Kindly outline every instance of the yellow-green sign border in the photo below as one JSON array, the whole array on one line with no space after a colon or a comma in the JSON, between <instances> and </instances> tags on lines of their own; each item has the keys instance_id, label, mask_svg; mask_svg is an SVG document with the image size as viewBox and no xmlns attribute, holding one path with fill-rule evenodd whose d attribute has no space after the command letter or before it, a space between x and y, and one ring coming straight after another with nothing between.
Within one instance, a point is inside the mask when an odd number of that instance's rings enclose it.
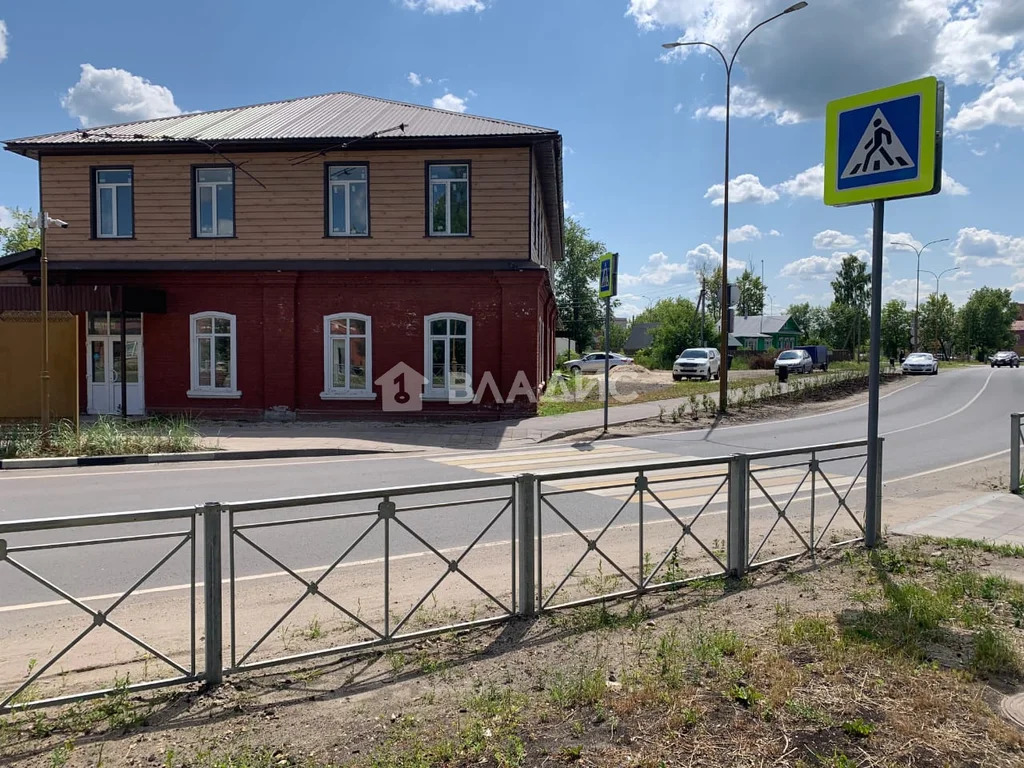
<instances>
[{"instance_id":1,"label":"yellow-green sign border","mask_svg":"<svg viewBox=\"0 0 1024 768\"><path fill-rule=\"evenodd\" d=\"M616 253L609 252L601 256L599 262L599 298L604 299L613 297L617 294ZM605 262L609 262L609 288L607 291L601 290L600 281L600 275L603 271L603 266Z\"/></svg>"},{"instance_id":2,"label":"yellow-green sign border","mask_svg":"<svg viewBox=\"0 0 1024 768\"><path fill-rule=\"evenodd\" d=\"M932 194L939 191L940 177L937 167L936 144L938 79L931 76L835 100L827 104L824 173L824 204L834 206L862 203L877 200ZM839 169L838 147L839 115L849 110L888 102L914 95L921 96L921 114L917 164L919 172L917 178L843 190L838 189Z\"/></svg>"}]
</instances>

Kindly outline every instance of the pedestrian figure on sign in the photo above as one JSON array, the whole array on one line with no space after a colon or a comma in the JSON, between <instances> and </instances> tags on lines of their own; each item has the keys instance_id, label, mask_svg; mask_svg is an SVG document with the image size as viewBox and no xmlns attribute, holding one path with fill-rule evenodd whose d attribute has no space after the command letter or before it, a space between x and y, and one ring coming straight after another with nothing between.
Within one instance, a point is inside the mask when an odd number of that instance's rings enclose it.
<instances>
[{"instance_id":1,"label":"pedestrian figure on sign","mask_svg":"<svg viewBox=\"0 0 1024 768\"><path fill-rule=\"evenodd\" d=\"M889 166L895 165L895 162L884 146L892 144L892 133L882 126L882 120L877 118L872 122L875 128L873 138L863 147L869 151L864 160L863 166L865 170L869 167L873 155L877 152L881 154ZM878 162L877 160L875 170L878 170Z\"/></svg>"}]
</instances>

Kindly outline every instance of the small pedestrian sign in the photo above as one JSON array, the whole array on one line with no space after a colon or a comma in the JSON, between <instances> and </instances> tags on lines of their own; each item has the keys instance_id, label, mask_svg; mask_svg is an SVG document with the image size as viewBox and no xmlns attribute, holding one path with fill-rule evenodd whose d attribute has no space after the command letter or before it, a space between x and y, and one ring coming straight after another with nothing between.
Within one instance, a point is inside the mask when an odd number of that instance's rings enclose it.
<instances>
[{"instance_id":1,"label":"small pedestrian sign","mask_svg":"<svg viewBox=\"0 0 1024 768\"><path fill-rule=\"evenodd\" d=\"M842 205L937 193L940 189L941 170L942 84L930 77L829 102L826 111L825 204Z\"/></svg>"},{"instance_id":2,"label":"small pedestrian sign","mask_svg":"<svg viewBox=\"0 0 1024 768\"><path fill-rule=\"evenodd\" d=\"M599 298L611 298L617 294L617 268L618 254L614 253L606 253L600 258Z\"/></svg>"}]
</instances>

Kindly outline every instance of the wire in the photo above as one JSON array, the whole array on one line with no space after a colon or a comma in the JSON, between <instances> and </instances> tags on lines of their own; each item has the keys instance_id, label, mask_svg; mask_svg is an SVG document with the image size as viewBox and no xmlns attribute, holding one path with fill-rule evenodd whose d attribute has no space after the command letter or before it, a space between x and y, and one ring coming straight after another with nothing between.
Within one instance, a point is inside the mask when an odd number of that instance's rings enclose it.
<instances>
[{"instance_id":1,"label":"wire","mask_svg":"<svg viewBox=\"0 0 1024 768\"><path fill-rule=\"evenodd\" d=\"M312 152L293 158L292 163L293 166L302 164L323 156L327 153L339 149L346 149L352 144L358 141L375 138L383 134L392 132L397 130L404 132L408 125L404 122L389 128L383 129L333 145L321 150Z\"/></svg>"}]
</instances>

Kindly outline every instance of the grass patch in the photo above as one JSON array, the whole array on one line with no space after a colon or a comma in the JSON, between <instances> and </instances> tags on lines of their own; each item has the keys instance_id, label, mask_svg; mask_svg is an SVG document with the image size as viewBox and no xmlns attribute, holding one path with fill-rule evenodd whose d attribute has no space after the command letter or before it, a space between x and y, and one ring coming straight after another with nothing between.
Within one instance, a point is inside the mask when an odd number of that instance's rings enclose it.
<instances>
[{"instance_id":1,"label":"grass patch","mask_svg":"<svg viewBox=\"0 0 1024 768\"><path fill-rule=\"evenodd\" d=\"M971 662L972 668L985 675L994 675L1014 677L1019 677L1021 673L1021 660L1006 632L998 628L986 627L977 634L974 639L974 650Z\"/></svg>"},{"instance_id":2,"label":"grass patch","mask_svg":"<svg viewBox=\"0 0 1024 768\"><path fill-rule=\"evenodd\" d=\"M945 547L955 549L982 552L1009 558L1024 558L1024 545L1003 544L987 541L964 538L951 538L921 537L916 540L926 545Z\"/></svg>"},{"instance_id":3,"label":"grass patch","mask_svg":"<svg viewBox=\"0 0 1024 768\"><path fill-rule=\"evenodd\" d=\"M78 433L71 421L63 420L52 425L49 444L44 446L42 431L38 424L0 425L0 458L27 458L53 456L96 456L191 452L203 449L202 438L190 420L180 417L156 418L139 421L123 421L117 418L104 417L94 422L82 425Z\"/></svg>"}]
</instances>

